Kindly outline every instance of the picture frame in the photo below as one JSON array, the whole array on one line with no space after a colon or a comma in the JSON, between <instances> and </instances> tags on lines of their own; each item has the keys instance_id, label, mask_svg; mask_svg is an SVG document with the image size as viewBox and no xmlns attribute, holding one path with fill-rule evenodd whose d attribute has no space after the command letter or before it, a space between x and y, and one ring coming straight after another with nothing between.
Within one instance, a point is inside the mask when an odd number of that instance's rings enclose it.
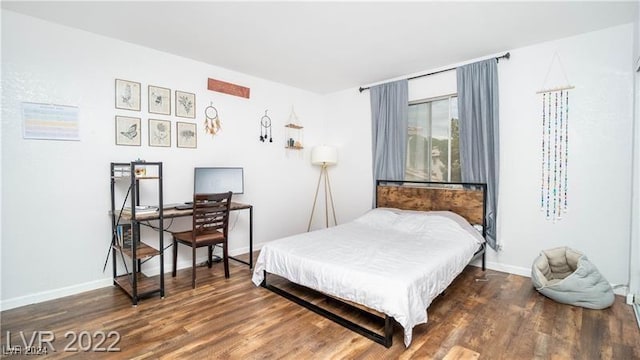
<instances>
[{"instance_id":1,"label":"picture frame","mask_svg":"<svg viewBox=\"0 0 640 360\"><path fill-rule=\"evenodd\" d=\"M190 118L195 118L195 113L196 101L195 94L176 90L175 93L175 114L177 117Z\"/></svg>"},{"instance_id":2,"label":"picture frame","mask_svg":"<svg viewBox=\"0 0 640 360\"><path fill-rule=\"evenodd\" d=\"M149 146L156 147L171 147L171 120L150 119L148 121L148 138Z\"/></svg>"},{"instance_id":3,"label":"picture frame","mask_svg":"<svg viewBox=\"0 0 640 360\"><path fill-rule=\"evenodd\" d=\"M140 102L141 104L141 84L137 82L119 79L115 79L115 108L119 109L135 111L140 111L141 109Z\"/></svg>"},{"instance_id":4,"label":"picture frame","mask_svg":"<svg viewBox=\"0 0 640 360\"><path fill-rule=\"evenodd\" d=\"M148 112L152 114L171 115L171 89L152 85L148 85Z\"/></svg>"},{"instance_id":5,"label":"picture frame","mask_svg":"<svg viewBox=\"0 0 640 360\"><path fill-rule=\"evenodd\" d=\"M141 146L141 118L122 116L115 116L115 127L116 145L135 146Z\"/></svg>"},{"instance_id":6,"label":"picture frame","mask_svg":"<svg viewBox=\"0 0 640 360\"><path fill-rule=\"evenodd\" d=\"M194 123L180 122L176 122L176 131L177 147L182 148L197 148L197 125Z\"/></svg>"}]
</instances>

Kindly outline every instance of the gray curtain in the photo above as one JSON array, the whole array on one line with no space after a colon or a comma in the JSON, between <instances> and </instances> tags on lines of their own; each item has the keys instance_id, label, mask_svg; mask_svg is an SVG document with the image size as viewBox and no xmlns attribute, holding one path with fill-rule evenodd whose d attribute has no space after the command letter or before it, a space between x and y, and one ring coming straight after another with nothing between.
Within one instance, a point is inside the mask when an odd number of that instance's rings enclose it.
<instances>
[{"instance_id":1,"label":"gray curtain","mask_svg":"<svg viewBox=\"0 0 640 360\"><path fill-rule=\"evenodd\" d=\"M460 139L460 155L462 178L463 182L478 182L487 183L487 202L486 227L487 242L493 249L497 249L496 225L497 215L499 163L499 116L497 59L491 59L463 66L457 68L457 84Z\"/></svg>"},{"instance_id":2,"label":"gray curtain","mask_svg":"<svg viewBox=\"0 0 640 360\"><path fill-rule=\"evenodd\" d=\"M375 180L403 180L405 171L407 146L408 108L408 79L388 83L370 87L370 98L372 121L372 140L374 199L375 203Z\"/></svg>"}]
</instances>

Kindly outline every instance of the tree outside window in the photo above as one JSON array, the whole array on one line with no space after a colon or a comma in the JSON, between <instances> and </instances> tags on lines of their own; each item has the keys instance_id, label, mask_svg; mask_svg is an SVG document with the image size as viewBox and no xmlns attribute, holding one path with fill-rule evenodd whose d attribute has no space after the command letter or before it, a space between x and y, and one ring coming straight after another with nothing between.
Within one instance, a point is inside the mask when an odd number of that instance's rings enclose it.
<instances>
[{"instance_id":1,"label":"tree outside window","mask_svg":"<svg viewBox=\"0 0 640 360\"><path fill-rule=\"evenodd\" d=\"M424 181L461 182L459 147L459 130L456 95L446 97L410 103L409 108L407 150L407 160L405 174L405 180Z\"/></svg>"}]
</instances>

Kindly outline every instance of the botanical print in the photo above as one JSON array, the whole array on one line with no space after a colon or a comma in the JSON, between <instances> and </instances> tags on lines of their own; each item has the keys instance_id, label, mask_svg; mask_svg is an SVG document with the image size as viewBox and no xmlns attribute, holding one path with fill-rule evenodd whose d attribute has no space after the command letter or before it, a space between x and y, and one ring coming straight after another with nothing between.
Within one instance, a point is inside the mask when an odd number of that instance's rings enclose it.
<instances>
[{"instance_id":1,"label":"botanical print","mask_svg":"<svg viewBox=\"0 0 640 360\"><path fill-rule=\"evenodd\" d=\"M116 87L116 92L115 107L119 109L132 110L136 111L140 111L140 83L120 79L116 79L115 85Z\"/></svg>"},{"instance_id":2,"label":"botanical print","mask_svg":"<svg viewBox=\"0 0 640 360\"><path fill-rule=\"evenodd\" d=\"M149 119L149 146L170 147L171 145L171 122L167 120L163 120Z\"/></svg>"},{"instance_id":3,"label":"botanical print","mask_svg":"<svg viewBox=\"0 0 640 360\"><path fill-rule=\"evenodd\" d=\"M196 124L193 123L177 122L176 126L177 138L177 147L193 148L197 148L197 143Z\"/></svg>"},{"instance_id":4,"label":"botanical print","mask_svg":"<svg viewBox=\"0 0 640 360\"><path fill-rule=\"evenodd\" d=\"M140 118L127 117L121 116L116 116L116 145L141 146L140 123Z\"/></svg>"},{"instance_id":5,"label":"botanical print","mask_svg":"<svg viewBox=\"0 0 640 360\"><path fill-rule=\"evenodd\" d=\"M168 115L172 114L171 113L171 89L165 88L149 85L148 90L148 109L149 113Z\"/></svg>"},{"instance_id":6,"label":"botanical print","mask_svg":"<svg viewBox=\"0 0 640 360\"><path fill-rule=\"evenodd\" d=\"M191 118L195 118L195 94L179 91L176 90L176 116L181 117Z\"/></svg>"}]
</instances>

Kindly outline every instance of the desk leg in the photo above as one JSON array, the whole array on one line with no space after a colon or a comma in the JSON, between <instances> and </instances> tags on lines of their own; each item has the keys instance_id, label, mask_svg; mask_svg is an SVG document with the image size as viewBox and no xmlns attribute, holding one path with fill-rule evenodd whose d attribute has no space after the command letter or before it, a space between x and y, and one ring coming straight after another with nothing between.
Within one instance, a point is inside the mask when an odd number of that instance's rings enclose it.
<instances>
[{"instance_id":1,"label":"desk leg","mask_svg":"<svg viewBox=\"0 0 640 360\"><path fill-rule=\"evenodd\" d=\"M250 205L249 207L245 207L242 209L248 209L249 211L249 258L248 262L231 256L228 256L228 258L241 263L248 265L250 269L253 269L253 255L252 257L253 249L253 206Z\"/></svg>"},{"instance_id":2,"label":"desk leg","mask_svg":"<svg viewBox=\"0 0 640 360\"><path fill-rule=\"evenodd\" d=\"M249 209L249 217L250 215L249 222L250 222L249 227L249 265L250 269L253 269L253 208L252 205Z\"/></svg>"}]
</instances>

